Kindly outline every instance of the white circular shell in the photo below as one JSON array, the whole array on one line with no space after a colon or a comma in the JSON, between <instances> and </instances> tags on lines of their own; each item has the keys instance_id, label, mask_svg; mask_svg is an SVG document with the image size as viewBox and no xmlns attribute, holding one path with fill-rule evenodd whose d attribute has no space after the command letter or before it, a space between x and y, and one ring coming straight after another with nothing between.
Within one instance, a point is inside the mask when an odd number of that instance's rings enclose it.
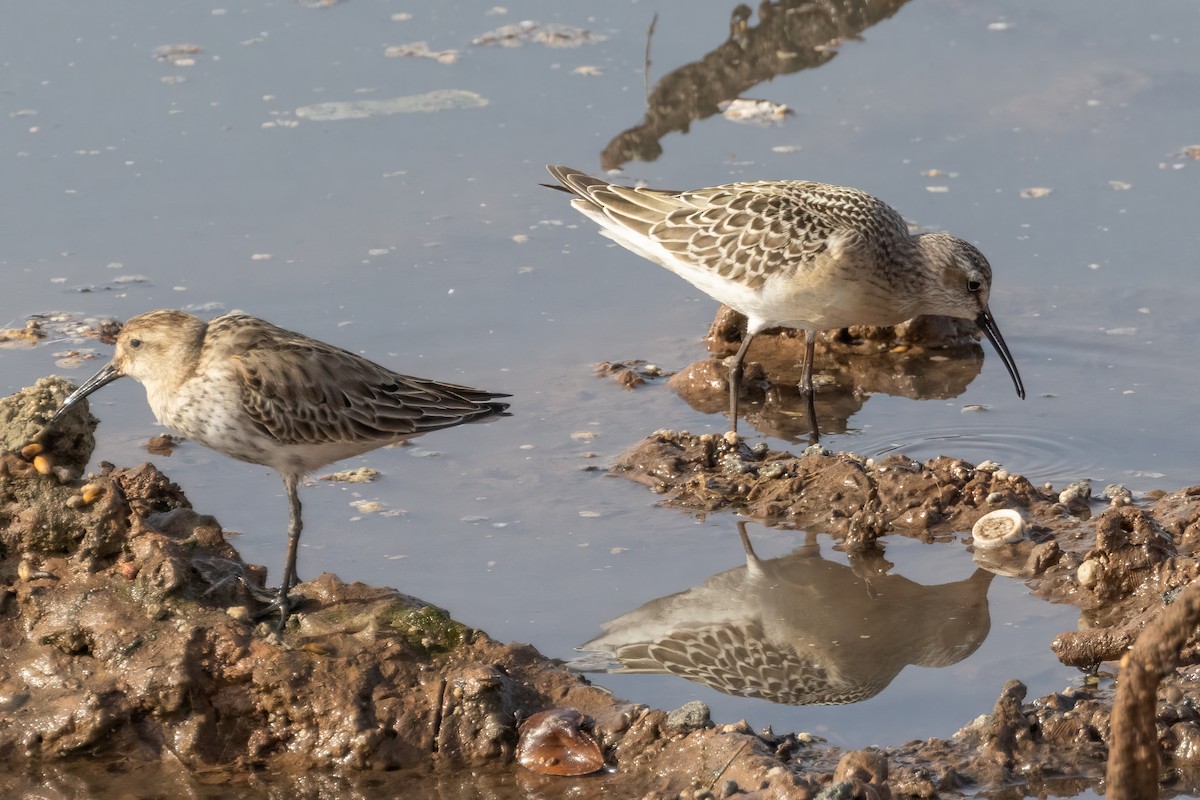
<instances>
[{"instance_id":1,"label":"white circular shell","mask_svg":"<svg viewBox=\"0 0 1200 800\"><path fill-rule=\"evenodd\" d=\"M1025 537L1026 524L1019 512L1009 509L1001 509L990 512L977 520L972 529L973 545L979 549L992 549L1021 540Z\"/></svg>"}]
</instances>

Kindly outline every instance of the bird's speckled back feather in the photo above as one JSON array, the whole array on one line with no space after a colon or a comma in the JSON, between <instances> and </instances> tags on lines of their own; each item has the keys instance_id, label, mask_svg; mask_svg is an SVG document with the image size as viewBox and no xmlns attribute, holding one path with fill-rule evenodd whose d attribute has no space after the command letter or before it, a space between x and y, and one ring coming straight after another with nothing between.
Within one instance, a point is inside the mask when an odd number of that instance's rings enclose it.
<instances>
[{"instance_id":1,"label":"bird's speckled back feather","mask_svg":"<svg viewBox=\"0 0 1200 800\"><path fill-rule=\"evenodd\" d=\"M903 218L894 209L869 194L853 188L803 181L769 181L737 183L691 191L667 191L613 185L567 167L551 166L550 171L562 185L577 196L576 207L587 213L599 213L637 236L647 238L669 252L726 279L758 290L770 276L789 277L835 247L847 264L867 258L884 269L897 262L898 249L912 249L912 240Z\"/></svg>"},{"instance_id":2,"label":"bird's speckled back feather","mask_svg":"<svg viewBox=\"0 0 1200 800\"><path fill-rule=\"evenodd\" d=\"M230 359L236 366L235 374L241 385L241 410L266 434L283 444L319 444L329 442L383 442L502 414L507 404L490 401L503 395L396 373L355 354L249 316L232 314L214 319L207 328L204 355L207 360Z\"/></svg>"}]
</instances>

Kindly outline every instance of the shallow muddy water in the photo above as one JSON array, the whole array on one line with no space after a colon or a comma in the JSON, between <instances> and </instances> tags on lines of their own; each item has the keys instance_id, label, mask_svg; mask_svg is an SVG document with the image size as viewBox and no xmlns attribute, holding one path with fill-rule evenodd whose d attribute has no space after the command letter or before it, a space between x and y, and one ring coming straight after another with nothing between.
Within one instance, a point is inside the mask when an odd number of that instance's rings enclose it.
<instances>
[{"instance_id":1,"label":"shallow muddy water","mask_svg":"<svg viewBox=\"0 0 1200 800\"><path fill-rule=\"evenodd\" d=\"M399 587L504 640L529 641L549 656L570 660L608 621L746 563L733 517L720 513L701 520L661 507L644 487L592 471L656 428L724 432L725 416L695 413L661 381L629 393L592 375L591 362L640 357L673 371L706 356L701 340L717 305L666 271L610 245L556 193L540 188L548 162L599 172L609 142L646 119L645 36L656 14L648 84L669 83L728 39L731 4L523 2L501 11L486 3L414 4L348 1L319 9L298 3L85 5L48 1L12 6L0 37L5 113L0 138L6 325L47 310L123 319L154 307L185 307L207 315L237 308L350 349L402 371L513 393L513 418L447 431L344 463L381 469L379 482L308 487L300 571ZM965 3L936 0L867 7L879 20L820 66L793 70L741 92L794 110L776 125L743 125L714 114L653 136L662 154L625 163L620 179L681 188L754 178L807 178L858 186L882 197L914 223L969 238L990 258L995 274L991 307L1025 378L1029 399L1019 401L994 351L963 395L944 401L871 396L826 447L863 453L994 460L1036 482L1126 483L1135 493L1200 483L1192 431L1198 405L1196 260L1200 165L1184 148L1200 143L1200 14L1193 3ZM850 706L792 706L733 696L669 675L590 675L621 696L667 709L696 698L711 704L714 719L812 732L849 747L950 733L990 707L1005 679L1021 678L1033 697L1082 680L1049 653L1050 638L1075 626L1075 612L1031 599L1020 582L997 576L986 590L991 632L970 655L940 670L908 665L871 699ZM242 534L235 542L247 560L281 568L287 509L277 476L187 443L158 463L201 509ZM130 465L151 458L141 443L158 432L139 386L128 381L94 395L99 459ZM885 541L894 572L922 586L965 580L974 568L961 542ZM103 362L56 366L71 342L49 342L33 349L0 349L5 394L56 371L81 381ZM476 37L523 20L583 28L595 35L576 47L472 45ZM759 557L777 559L804 545L805 533L749 527ZM423 41L444 58L388 57L388 48ZM368 114L322 121L310 109L334 102ZM360 512L356 500L380 501L391 514ZM821 557L847 563L822 536Z\"/></svg>"}]
</instances>

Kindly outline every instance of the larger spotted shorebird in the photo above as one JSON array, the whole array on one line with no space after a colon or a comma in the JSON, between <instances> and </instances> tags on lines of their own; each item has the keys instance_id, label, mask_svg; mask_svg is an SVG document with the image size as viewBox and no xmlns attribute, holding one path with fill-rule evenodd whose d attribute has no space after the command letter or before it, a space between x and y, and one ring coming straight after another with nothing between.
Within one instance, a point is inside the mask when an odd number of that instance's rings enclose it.
<instances>
[{"instance_id":1,"label":"larger spotted shorebird","mask_svg":"<svg viewBox=\"0 0 1200 800\"><path fill-rule=\"evenodd\" d=\"M307 473L334 462L431 431L504 415L508 404L495 401L508 395L399 374L348 351L242 314L227 314L208 322L179 310L157 310L130 319L120 331L111 361L64 400L49 424L90 393L126 375L144 384L149 405L160 424L235 459L271 467L281 475L289 501L290 519L287 553L278 600L281 632L290 613L288 593L296 581L297 551L302 529L298 484Z\"/></svg>"},{"instance_id":2,"label":"larger spotted shorebird","mask_svg":"<svg viewBox=\"0 0 1200 800\"><path fill-rule=\"evenodd\" d=\"M974 320L998 352L1012 378L1019 398L1026 396L1019 372L988 306L992 275L988 260L972 244L946 233L911 234L899 213L876 198L858 189L804 181L765 181L736 183L691 191L672 191L616 185L565 166L547 167L563 189L574 194L573 207L600 225L603 234L632 252L665 267L747 318L747 331L734 358L729 379L731 429L735 432L744 356L755 336L768 328L787 327L805 331L805 357L800 389L811 401L815 341L818 332L855 325L894 325L919 315L943 315Z\"/></svg>"}]
</instances>

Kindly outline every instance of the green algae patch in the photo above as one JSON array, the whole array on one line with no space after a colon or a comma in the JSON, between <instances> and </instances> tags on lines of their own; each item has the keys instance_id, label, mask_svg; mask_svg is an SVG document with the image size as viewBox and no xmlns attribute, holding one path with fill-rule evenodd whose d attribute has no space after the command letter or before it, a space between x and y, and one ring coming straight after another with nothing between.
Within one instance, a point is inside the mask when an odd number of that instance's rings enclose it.
<instances>
[{"instance_id":1,"label":"green algae patch","mask_svg":"<svg viewBox=\"0 0 1200 800\"><path fill-rule=\"evenodd\" d=\"M388 622L412 647L426 652L431 655L447 653L453 650L463 643L468 629L451 618L447 612L434 606L398 607L383 612L389 617Z\"/></svg>"}]
</instances>

